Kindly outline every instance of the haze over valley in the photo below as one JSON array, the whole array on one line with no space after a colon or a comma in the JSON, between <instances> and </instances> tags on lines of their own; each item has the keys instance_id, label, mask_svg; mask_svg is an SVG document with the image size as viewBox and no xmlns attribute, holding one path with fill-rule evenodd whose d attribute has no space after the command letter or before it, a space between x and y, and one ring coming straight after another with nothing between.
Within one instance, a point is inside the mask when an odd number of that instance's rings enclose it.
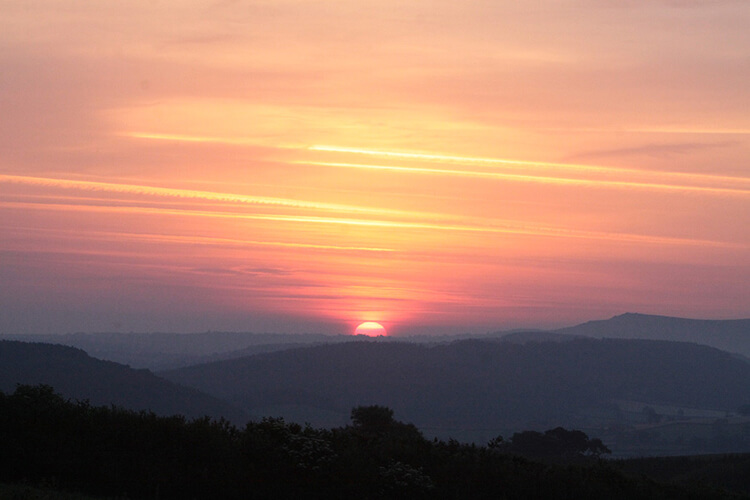
<instances>
[{"instance_id":1,"label":"haze over valley","mask_svg":"<svg viewBox=\"0 0 750 500\"><path fill-rule=\"evenodd\" d=\"M750 365L745 348L750 320L692 320L626 313L604 321L594 321L555 331L536 330L441 338L436 336L386 337L268 334L207 332L203 334L71 334L55 336L15 336L26 341L66 343L112 360L101 362L71 347L3 341L2 389L9 391L17 384L51 384L65 396L164 414L223 417L235 422L272 416L328 428L347 424L350 408L362 405L380 405L391 408L429 436L479 443L524 430L542 430L559 426L582 429L601 439L619 455L700 453L750 450L750 399ZM734 345L734 350L718 350L715 345ZM134 369L113 362L135 364Z\"/></svg>"}]
</instances>

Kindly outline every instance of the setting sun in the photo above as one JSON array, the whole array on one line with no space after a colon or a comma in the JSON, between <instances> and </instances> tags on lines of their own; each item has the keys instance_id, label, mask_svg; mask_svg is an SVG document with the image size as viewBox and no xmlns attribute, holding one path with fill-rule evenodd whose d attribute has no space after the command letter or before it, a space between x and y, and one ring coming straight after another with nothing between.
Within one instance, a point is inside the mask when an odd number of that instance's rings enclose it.
<instances>
[{"instance_id":1,"label":"setting sun","mask_svg":"<svg viewBox=\"0 0 750 500\"><path fill-rule=\"evenodd\" d=\"M559 327L629 311L710 318L747 317L750 276L750 130L748 70L750 2L634 2L615 10L606 2L547 2L543 9L508 0L453 2L305 2L185 2L40 2L5 2L0 22L0 59L4 77L0 110L0 333L88 331L236 330L346 334L367 318L399 326L392 334L458 334L516 328ZM385 335L381 325L366 321L356 333ZM653 19L670 19L667 32Z\"/></svg>"},{"instance_id":2,"label":"setting sun","mask_svg":"<svg viewBox=\"0 0 750 500\"><path fill-rule=\"evenodd\" d=\"M387 335L386 329L380 324L376 322L363 322L357 327L355 331L355 335L376 336L383 336Z\"/></svg>"}]
</instances>

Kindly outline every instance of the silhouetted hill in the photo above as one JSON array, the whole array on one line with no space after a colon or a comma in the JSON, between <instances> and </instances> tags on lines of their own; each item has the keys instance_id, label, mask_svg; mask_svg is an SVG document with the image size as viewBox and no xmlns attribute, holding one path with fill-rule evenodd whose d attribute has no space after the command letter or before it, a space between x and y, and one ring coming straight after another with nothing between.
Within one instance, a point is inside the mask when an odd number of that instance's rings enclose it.
<instances>
[{"instance_id":1,"label":"silhouetted hill","mask_svg":"<svg viewBox=\"0 0 750 500\"><path fill-rule=\"evenodd\" d=\"M136 368L146 368L152 370L166 370L206 363L243 357L261 353L285 350L291 348L366 339L381 342L400 341L431 344L477 337L468 334L458 335L428 335L401 337L379 337L375 338L348 335L294 334L238 332L171 333L115 333L111 332L89 333L79 333L36 335L0 335L0 339L65 345L82 349L95 358L126 364ZM495 336L504 335L509 332L498 332Z\"/></svg>"},{"instance_id":2,"label":"silhouetted hill","mask_svg":"<svg viewBox=\"0 0 750 500\"><path fill-rule=\"evenodd\" d=\"M352 340L350 336L313 334L285 334L238 332L170 333L116 333L112 332L86 333L81 332L56 335L4 335L2 338L27 342L36 342L65 345L82 349L96 358L130 365L136 368L146 368L154 370L163 370L212 361L274 350L282 350L290 346L310 345L316 343Z\"/></svg>"},{"instance_id":3,"label":"silhouetted hill","mask_svg":"<svg viewBox=\"0 0 750 500\"><path fill-rule=\"evenodd\" d=\"M181 386L161 378L146 370L135 370L117 363L95 359L79 349L58 345L12 341L0 341L0 391L12 392L18 384L48 384L65 397L81 400L88 400L95 405L115 405L134 410L150 410L160 415L182 414L188 417L223 416L236 422L244 422L247 416L244 412L215 398L191 388Z\"/></svg>"},{"instance_id":4,"label":"silhouetted hill","mask_svg":"<svg viewBox=\"0 0 750 500\"><path fill-rule=\"evenodd\" d=\"M750 401L750 365L724 352L696 344L641 340L575 339L568 342L517 343L469 340L434 346L400 343L354 342L295 349L191 367L162 373L167 378L223 398L255 414L267 414L267 409L296 405L345 415L351 406L373 404L389 406L429 434L462 438L492 437L502 431L550 428L558 425L581 428L599 426L602 422L623 423L628 408L618 407L619 401L697 409L732 411Z\"/></svg>"},{"instance_id":5,"label":"silhouetted hill","mask_svg":"<svg viewBox=\"0 0 750 500\"><path fill-rule=\"evenodd\" d=\"M750 356L750 319L726 320L712 320L690 319L632 313L626 313L606 320L590 321L576 326L555 330L556 333L601 338L617 338L663 340L699 343L728 351Z\"/></svg>"},{"instance_id":6,"label":"silhouetted hill","mask_svg":"<svg viewBox=\"0 0 750 500\"><path fill-rule=\"evenodd\" d=\"M582 338L582 336L565 334L546 331L532 330L526 331L519 331L503 334L499 337L499 341L523 344L530 342L564 342L576 339L577 338Z\"/></svg>"}]
</instances>

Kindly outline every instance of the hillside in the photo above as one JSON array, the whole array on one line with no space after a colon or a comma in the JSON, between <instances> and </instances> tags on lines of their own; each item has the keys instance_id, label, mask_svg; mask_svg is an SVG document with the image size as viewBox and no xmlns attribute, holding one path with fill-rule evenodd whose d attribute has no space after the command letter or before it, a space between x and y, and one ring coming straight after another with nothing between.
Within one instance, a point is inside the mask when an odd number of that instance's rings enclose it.
<instances>
[{"instance_id":1,"label":"hillside","mask_svg":"<svg viewBox=\"0 0 750 500\"><path fill-rule=\"evenodd\" d=\"M750 357L750 319L724 320L713 320L691 319L632 313L627 313L605 320L591 321L571 327L556 330L555 333L600 338L619 338L661 340L688 342L694 342Z\"/></svg>"},{"instance_id":2,"label":"hillside","mask_svg":"<svg viewBox=\"0 0 750 500\"><path fill-rule=\"evenodd\" d=\"M18 384L47 384L67 398L90 401L94 405L115 405L134 410L151 410L160 415L182 414L188 417L199 417L207 415L215 417L223 416L238 423L244 422L246 416L244 412L215 398L190 388L181 386L158 377L148 370L135 370L117 363L95 359L79 349L58 345L9 341L0 341L0 391L12 392Z\"/></svg>"},{"instance_id":3,"label":"hillside","mask_svg":"<svg viewBox=\"0 0 750 500\"><path fill-rule=\"evenodd\" d=\"M358 342L302 348L191 367L162 373L166 378L223 398L255 414L267 414L273 410L284 416L292 408L306 407L312 424L326 425L330 422L315 422L316 413L339 414L344 421L349 407L374 403L391 407L428 434L480 440L513 430L550 428L559 425L582 428L638 423L644 419L643 405L668 405L688 412L699 409L730 413L750 401L750 365L724 352L696 344L638 340L584 339L565 342L517 344L506 342L469 340L434 346L399 343Z\"/></svg>"},{"instance_id":4,"label":"hillside","mask_svg":"<svg viewBox=\"0 0 750 500\"><path fill-rule=\"evenodd\" d=\"M352 335L295 334L236 332L171 333L124 333L102 332L98 333L72 333L56 335L0 335L0 339L59 344L79 348L97 358L153 370L167 370L298 347L354 341ZM446 343L475 338L516 343L564 341L579 337L643 339L694 342L750 357L750 319L732 320L704 320L626 313L607 320L590 321L579 325L555 330L526 330L500 331L488 334L434 335L409 335L401 337L381 337L378 342L404 342L422 344Z\"/></svg>"},{"instance_id":5,"label":"hillside","mask_svg":"<svg viewBox=\"0 0 750 500\"><path fill-rule=\"evenodd\" d=\"M283 334L239 332L167 333L160 332L146 333L119 333L113 332L85 333L80 332L56 335L3 335L0 339L56 344L74 347L85 351L96 358L130 365L136 368L147 368L153 370L163 370L223 359L276 350L282 350L290 346L310 345L314 343L350 340L348 336L336 336L317 334Z\"/></svg>"},{"instance_id":6,"label":"hillside","mask_svg":"<svg viewBox=\"0 0 750 500\"><path fill-rule=\"evenodd\" d=\"M564 342L576 339L577 338L582 338L582 336L574 335L569 335L547 331L528 330L530 331L521 331L506 333L498 332L497 337L499 341L521 344L532 342Z\"/></svg>"}]
</instances>

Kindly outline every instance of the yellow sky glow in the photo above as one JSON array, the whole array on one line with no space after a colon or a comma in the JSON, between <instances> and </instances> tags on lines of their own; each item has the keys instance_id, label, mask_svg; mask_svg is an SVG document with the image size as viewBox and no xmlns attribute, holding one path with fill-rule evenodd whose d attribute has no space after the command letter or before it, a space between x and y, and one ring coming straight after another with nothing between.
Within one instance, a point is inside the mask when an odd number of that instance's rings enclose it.
<instances>
[{"instance_id":1,"label":"yellow sky glow","mask_svg":"<svg viewBox=\"0 0 750 500\"><path fill-rule=\"evenodd\" d=\"M389 334L490 332L504 328L561 326L629 311L677 316L733 318L750 317L750 90L750 3L740 2L594 2L439 1L263 2L163 1L135 0L127 4L41 1L6 5L0 20L0 62L3 72L0 106L0 306L0 332L237 330L348 333L364 321L386 322Z\"/></svg>"}]
</instances>

